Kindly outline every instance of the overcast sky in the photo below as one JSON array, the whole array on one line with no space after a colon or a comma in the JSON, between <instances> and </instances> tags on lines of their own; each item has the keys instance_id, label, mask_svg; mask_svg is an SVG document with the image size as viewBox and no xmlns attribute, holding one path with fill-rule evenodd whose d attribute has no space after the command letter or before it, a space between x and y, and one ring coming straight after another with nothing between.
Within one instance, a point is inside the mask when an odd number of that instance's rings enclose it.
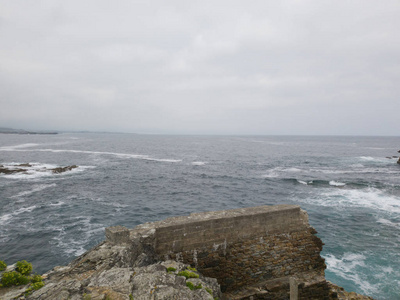
<instances>
[{"instance_id":1,"label":"overcast sky","mask_svg":"<svg viewBox=\"0 0 400 300\"><path fill-rule=\"evenodd\" d=\"M237 1L233 0L195 1L110 1L99 0L39 1L0 0L0 127L29 129L115 131L145 133L198 134L305 134L400 135L400 1L320 1Z\"/></svg>"}]
</instances>

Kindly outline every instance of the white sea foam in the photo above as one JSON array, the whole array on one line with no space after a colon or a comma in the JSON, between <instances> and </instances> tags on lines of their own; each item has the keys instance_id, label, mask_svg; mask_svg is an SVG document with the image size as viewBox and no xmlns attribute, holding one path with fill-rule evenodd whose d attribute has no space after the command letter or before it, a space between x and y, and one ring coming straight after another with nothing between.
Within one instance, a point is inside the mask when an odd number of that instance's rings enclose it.
<instances>
[{"instance_id":1,"label":"white sea foam","mask_svg":"<svg viewBox=\"0 0 400 300\"><path fill-rule=\"evenodd\" d=\"M0 150L7 149L20 149L34 147L39 145L40 144L32 143L25 143L23 144L22 144L11 146L0 147ZM4 151L8 151L10 150L6 150Z\"/></svg>"},{"instance_id":2,"label":"white sea foam","mask_svg":"<svg viewBox=\"0 0 400 300\"><path fill-rule=\"evenodd\" d=\"M191 163L193 164L191 165L197 166L201 166L206 164L208 162L196 161Z\"/></svg>"},{"instance_id":3,"label":"white sea foam","mask_svg":"<svg viewBox=\"0 0 400 300\"><path fill-rule=\"evenodd\" d=\"M298 173L306 170L304 170L297 168L294 167L290 168L278 167L277 167L267 170L267 173L263 174L262 177L267 178L274 178L279 177L284 174L287 173Z\"/></svg>"},{"instance_id":4,"label":"white sea foam","mask_svg":"<svg viewBox=\"0 0 400 300\"><path fill-rule=\"evenodd\" d=\"M183 161L180 159L160 159L148 157L144 157L141 159L145 160L154 161L160 162L164 162L175 163Z\"/></svg>"},{"instance_id":5,"label":"white sea foam","mask_svg":"<svg viewBox=\"0 0 400 300\"><path fill-rule=\"evenodd\" d=\"M329 185L338 187L342 187L346 185L345 183L335 181L331 181L330 180Z\"/></svg>"},{"instance_id":6,"label":"white sea foam","mask_svg":"<svg viewBox=\"0 0 400 300\"><path fill-rule=\"evenodd\" d=\"M61 250L68 255L78 256L84 253L88 249L85 249L85 243L89 240L91 236L99 233L104 231L104 227L100 224L94 224L90 223L90 217L82 216L77 217L72 217L69 223L65 223L62 227L58 229L59 233L53 238L51 243L54 244ZM67 234L68 228L77 227L79 228L79 232L75 232L73 235Z\"/></svg>"},{"instance_id":7,"label":"white sea foam","mask_svg":"<svg viewBox=\"0 0 400 300\"><path fill-rule=\"evenodd\" d=\"M297 180L297 182L301 183L299 184L307 185L308 183L304 181L300 180Z\"/></svg>"},{"instance_id":8,"label":"white sea foam","mask_svg":"<svg viewBox=\"0 0 400 300\"><path fill-rule=\"evenodd\" d=\"M12 151L27 152L25 151L34 152L41 152L64 153L79 153L83 154L106 155L110 155L122 158L126 158L141 159L151 161L164 162L175 163L183 161L180 159L155 158L148 155L137 154L121 153L113 152L91 151L82 150L60 149L49 149L51 148L43 149L21 149L14 147L4 147L0 149L0 151Z\"/></svg>"},{"instance_id":9,"label":"white sea foam","mask_svg":"<svg viewBox=\"0 0 400 300\"><path fill-rule=\"evenodd\" d=\"M16 173L13 174L3 175L5 178L12 179L34 179L42 177L53 176L62 176L66 174L70 174L82 172L88 169L95 168L94 166L79 166L65 173L65 172L58 174L53 173L52 169L59 167L61 167L57 165L40 163L29 163L30 166L26 167L24 166L20 166L20 163L9 163L3 164L6 168L11 169L16 169L21 168L27 171L24 172ZM53 186L54 185L41 185L43 186L38 186L34 188L31 192L26 191L27 195L34 192ZM20 194L12 197L17 197L24 196L24 194Z\"/></svg>"},{"instance_id":10,"label":"white sea foam","mask_svg":"<svg viewBox=\"0 0 400 300\"><path fill-rule=\"evenodd\" d=\"M373 161L374 159L375 158L368 156L362 156L358 158L362 159L360 160Z\"/></svg>"},{"instance_id":11,"label":"white sea foam","mask_svg":"<svg viewBox=\"0 0 400 300\"><path fill-rule=\"evenodd\" d=\"M8 220L12 219L12 216L14 215L10 214L6 214L2 216L0 216L0 225L5 225L3 224L7 223Z\"/></svg>"},{"instance_id":12,"label":"white sea foam","mask_svg":"<svg viewBox=\"0 0 400 300\"><path fill-rule=\"evenodd\" d=\"M51 183L53 184L45 184L37 185L33 186L33 189L26 191L21 192L11 197L12 198L18 198L30 195L31 194L41 191L48 188L55 187L56 185L56 183Z\"/></svg>"},{"instance_id":13,"label":"white sea foam","mask_svg":"<svg viewBox=\"0 0 400 300\"><path fill-rule=\"evenodd\" d=\"M7 223L13 219L16 216L20 214L30 212L34 210L34 209L38 206L34 205L29 207L24 207L17 210L13 212L8 214L4 214L3 216L0 216L0 225L3 225Z\"/></svg>"},{"instance_id":14,"label":"white sea foam","mask_svg":"<svg viewBox=\"0 0 400 300\"><path fill-rule=\"evenodd\" d=\"M272 170L269 170L267 173L262 175L263 178L275 178L279 177L279 175L276 171Z\"/></svg>"},{"instance_id":15,"label":"white sea foam","mask_svg":"<svg viewBox=\"0 0 400 300\"><path fill-rule=\"evenodd\" d=\"M332 189L322 192L317 198L304 200L316 204L331 207L331 206L344 208L347 207L363 207L394 213L400 213L400 197L387 194L383 191L373 188L368 188L366 189Z\"/></svg>"},{"instance_id":16,"label":"white sea foam","mask_svg":"<svg viewBox=\"0 0 400 300\"><path fill-rule=\"evenodd\" d=\"M361 288L365 294L372 294L378 291L378 288L370 283L364 278L361 277L362 272L359 272L358 269L367 267L365 263L366 258L364 254L358 253L346 253L341 257L337 257L331 254L329 254L324 257L327 265L327 270L333 272L338 276L344 279L349 281L353 281L356 285L361 287Z\"/></svg>"},{"instance_id":17,"label":"white sea foam","mask_svg":"<svg viewBox=\"0 0 400 300\"><path fill-rule=\"evenodd\" d=\"M368 164L372 162L375 163L380 163L385 164L390 163L386 157L377 157L365 156L361 156L360 158L359 156L359 160L363 161Z\"/></svg>"},{"instance_id":18,"label":"white sea foam","mask_svg":"<svg viewBox=\"0 0 400 300\"><path fill-rule=\"evenodd\" d=\"M383 218L379 218L377 221L377 222L382 224L388 226L396 228L400 228L400 223L395 223L389 220Z\"/></svg>"},{"instance_id":19,"label":"white sea foam","mask_svg":"<svg viewBox=\"0 0 400 300\"><path fill-rule=\"evenodd\" d=\"M66 202L60 201L56 203L51 203L48 205L53 206L60 206L66 204L64 203Z\"/></svg>"},{"instance_id":20,"label":"white sea foam","mask_svg":"<svg viewBox=\"0 0 400 300\"><path fill-rule=\"evenodd\" d=\"M290 168L282 169L282 173L283 172L295 173L300 172L304 170L297 168L294 167Z\"/></svg>"}]
</instances>

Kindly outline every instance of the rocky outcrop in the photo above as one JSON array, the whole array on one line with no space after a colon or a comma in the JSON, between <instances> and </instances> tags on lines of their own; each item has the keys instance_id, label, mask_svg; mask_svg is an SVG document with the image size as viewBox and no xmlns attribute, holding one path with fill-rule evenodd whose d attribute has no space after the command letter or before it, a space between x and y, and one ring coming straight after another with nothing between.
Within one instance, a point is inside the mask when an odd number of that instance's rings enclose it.
<instances>
[{"instance_id":1,"label":"rocky outcrop","mask_svg":"<svg viewBox=\"0 0 400 300\"><path fill-rule=\"evenodd\" d=\"M27 169L23 169L19 168L13 169L8 168L1 165L0 168L0 174L4 174L8 175L18 173L26 173L27 171Z\"/></svg>"},{"instance_id":2,"label":"rocky outcrop","mask_svg":"<svg viewBox=\"0 0 400 300\"><path fill-rule=\"evenodd\" d=\"M142 224L133 229L117 226L106 228L106 241L79 257L65 267L56 267L45 275L45 286L29 295L23 296L24 288L18 291L23 299L110 299L216 299L262 299L277 300L298 299L316 300L323 299L373 299L368 297L346 292L342 289L326 281L324 274L325 265L320 253L323 244L319 238L315 236L316 231L309 225L307 214L296 205L278 205L193 214L187 216L171 218L158 222ZM16 294L15 289L2 294L0 288L0 299L12 299ZM219 286L223 287L223 295Z\"/></svg>"},{"instance_id":3,"label":"rocky outcrop","mask_svg":"<svg viewBox=\"0 0 400 300\"><path fill-rule=\"evenodd\" d=\"M104 242L64 267L57 267L48 273L43 275L46 283L44 287L28 296L20 296L24 299L89 299L93 300L108 299L119 300L142 299L213 299L217 297L221 297L219 285L216 279L204 277L196 270L188 270L189 266L179 262L171 261L148 263L152 260L143 260L143 256L149 257L153 254L144 252L139 255L132 249L131 245L114 245ZM187 278L180 273L185 270L197 278ZM0 297L5 300L13 299L6 294ZM11 295L15 297L15 290Z\"/></svg>"},{"instance_id":4,"label":"rocky outcrop","mask_svg":"<svg viewBox=\"0 0 400 300\"><path fill-rule=\"evenodd\" d=\"M79 167L75 165L71 165L73 166L59 167L51 169L48 170L50 170L54 173L56 174L63 173L67 171L71 171L71 170Z\"/></svg>"},{"instance_id":5,"label":"rocky outcrop","mask_svg":"<svg viewBox=\"0 0 400 300\"><path fill-rule=\"evenodd\" d=\"M345 289L334 284L329 282L329 286L332 292L337 295L337 299L340 300L372 300L374 299L368 296L358 294L354 292L348 292L344 290Z\"/></svg>"},{"instance_id":6,"label":"rocky outcrop","mask_svg":"<svg viewBox=\"0 0 400 300\"><path fill-rule=\"evenodd\" d=\"M7 166L0 165L0 174L10 175L13 174L19 173L24 174L28 174L30 170L31 169L27 169L33 167L33 165L29 163L24 163L22 164L14 165L6 167ZM63 173L79 167L76 165L72 165L70 166L51 168L42 168L35 171L43 172L50 171L55 174L58 174Z\"/></svg>"}]
</instances>

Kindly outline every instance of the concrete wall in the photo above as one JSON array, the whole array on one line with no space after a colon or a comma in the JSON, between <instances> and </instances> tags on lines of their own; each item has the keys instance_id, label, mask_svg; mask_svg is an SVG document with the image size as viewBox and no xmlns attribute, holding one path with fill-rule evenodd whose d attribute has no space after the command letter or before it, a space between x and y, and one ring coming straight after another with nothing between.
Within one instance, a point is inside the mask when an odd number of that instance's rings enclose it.
<instances>
[{"instance_id":1,"label":"concrete wall","mask_svg":"<svg viewBox=\"0 0 400 300\"><path fill-rule=\"evenodd\" d=\"M194 214L185 217L173 218L160 222L156 229L156 251L161 254L163 253L188 251L202 247L214 247L217 245L231 244L250 239L254 237L261 237L268 233L270 234L296 231L300 228L305 229L308 225L302 216L299 206L281 205L279 206L266 206L215 212L209 212Z\"/></svg>"},{"instance_id":2,"label":"concrete wall","mask_svg":"<svg viewBox=\"0 0 400 300\"><path fill-rule=\"evenodd\" d=\"M300 286L299 292L306 297L315 292L320 299L324 299L326 294L324 274L325 264L320 255L322 248L322 241L315 235L316 231L308 224L308 216L299 206L291 205L278 205L276 206L265 206L213 212L198 213L187 216L170 218L163 221L140 225L131 231L130 237L139 236L151 236L146 243L153 248L156 256L160 259L173 259L188 263L195 267L206 276L217 278L221 286L222 291L228 294L250 286L257 286L264 291L261 297L252 297L256 299L287 299L289 295L289 277L296 277L299 284L306 282L311 277L320 276L316 283ZM107 239L114 243L118 242L112 237L118 235L109 231ZM121 234L121 242L126 242L126 232ZM312 287L318 287L318 291Z\"/></svg>"}]
</instances>

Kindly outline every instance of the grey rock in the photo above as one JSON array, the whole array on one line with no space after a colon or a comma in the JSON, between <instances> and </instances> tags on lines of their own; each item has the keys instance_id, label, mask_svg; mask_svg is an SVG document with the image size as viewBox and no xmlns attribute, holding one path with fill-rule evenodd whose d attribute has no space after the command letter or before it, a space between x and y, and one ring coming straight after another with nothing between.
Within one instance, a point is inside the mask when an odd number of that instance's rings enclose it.
<instances>
[{"instance_id":1,"label":"grey rock","mask_svg":"<svg viewBox=\"0 0 400 300\"><path fill-rule=\"evenodd\" d=\"M112 290L124 294L129 294L131 289L131 285L130 280L133 272L131 268L121 268L115 267L108 270L104 270L104 271L96 275L91 278L88 287L112 287Z\"/></svg>"}]
</instances>

